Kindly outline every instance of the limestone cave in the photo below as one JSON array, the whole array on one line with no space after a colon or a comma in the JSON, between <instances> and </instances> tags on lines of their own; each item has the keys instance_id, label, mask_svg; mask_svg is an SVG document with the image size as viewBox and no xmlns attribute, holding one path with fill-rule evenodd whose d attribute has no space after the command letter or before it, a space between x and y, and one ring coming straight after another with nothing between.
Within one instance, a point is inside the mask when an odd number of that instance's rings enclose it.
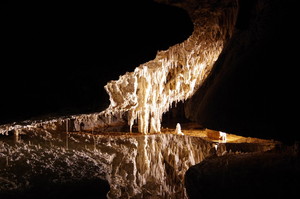
<instances>
[{"instance_id":1,"label":"limestone cave","mask_svg":"<svg viewBox=\"0 0 300 199\"><path fill-rule=\"evenodd\" d=\"M62 2L58 3L20 2L4 2L1 6L2 27L4 34L1 48L4 53L1 62L3 69L1 81L0 148L0 199L29 198L69 198L73 197L94 198L181 198L191 199L202 198L286 198L297 197L300 184L299 134L296 125L298 105L297 84L298 9L295 0L143 0L139 1L116 1L92 3Z\"/></svg>"}]
</instances>

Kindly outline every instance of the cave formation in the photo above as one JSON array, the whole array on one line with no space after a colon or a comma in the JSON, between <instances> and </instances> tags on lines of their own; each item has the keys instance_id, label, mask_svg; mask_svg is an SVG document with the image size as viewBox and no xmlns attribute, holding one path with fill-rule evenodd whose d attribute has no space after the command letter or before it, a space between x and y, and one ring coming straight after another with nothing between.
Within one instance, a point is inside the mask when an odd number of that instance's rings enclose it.
<instances>
[{"instance_id":1,"label":"cave formation","mask_svg":"<svg viewBox=\"0 0 300 199\"><path fill-rule=\"evenodd\" d=\"M128 72L118 79L107 83L106 89L110 96L111 104L107 109L100 113L67 116L45 121L26 121L20 124L1 125L0 134L17 137L13 143L1 141L0 158L1 168L5 176L0 176L0 180L5 184L0 188L12 190L31 182L31 175L43 174L44 180L49 179L55 182L59 180L77 180L89 176L107 181L110 187L107 198L154 197L177 198L220 197L229 193L232 198L263 196L294 196L299 185L299 137L295 127L295 118L286 110L296 110L296 73L292 67L297 53L292 47L297 44L297 33L295 29L297 10L293 1L267 0L256 1L230 0L213 1L199 0L173 1L158 0L156 1L180 7L187 11L194 24L194 32L187 40L158 53L154 59L139 66L132 72ZM172 129L162 129L162 115L170 109L172 104L184 101L184 113L187 118L213 131L235 133L240 135L270 139L266 140L239 137L231 143L229 133L227 143L220 140L209 140L193 134L199 130L182 128ZM126 121L131 131L135 121L138 125L138 131L147 135L136 133L119 134L118 124L123 126ZM37 173L26 172L21 179L16 179L15 173L20 165L23 172L35 168ZM113 132L102 132L103 127L108 128ZM232 186L238 186L235 191ZM175 131L184 133L179 135Z\"/></svg>"},{"instance_id":2,"label":"cave formation","mask_svg":"<svg viewBox=\"0 0 300 199\"><path fill-rule=\"evenodd\" d=\"M295 119L288 110L295 110L297 106L294 93L296 82L293 72L282 73L282 67L290 67L294 65L292 57L296 57L296 51L291 50L297 41L296 30L290 28L295 22L296 16L292 6L294 1L288 3L263 1L257 2L253 1L214 1L210 2L202 1L157 1L186 9L194 25L194 30L192 34L187 40L164 51L159 51L154 59L142 64L133 71L125 74L118 80L111 81L105 87L110 97L111 104L104 114L121 114L127 111L129 129L136 121L138 125L138 131L143 133L154 132L160 132L163 114L178 102L184 102L185 117L200 124L205 127L226 132L235 132L241 135L280 140L291 143L300 138L297 133L281 133L285 131L292 132Z\"/></svg>"},{"instance_id":3,"label":"cave formation","mask_svg":"<svg viewBox=\"0 0 300 199\"><path fill-rule=\"evenodd\" d=\"M107 115L112 114L121 114L128 111L128 120L130 127L130 133L135 120L137 120L138 126L138 131L145 134L150 133L156 133L161 131L161 127L162 115L175 103L186 100L193 95L195 91L203 82L209 73L214 63L217 59L222 49L226 38L229 38L232 32L236 14L236 6L232 1L226 6L226 10L222 7L215 7L213 11L202 13L200 12L196 15L202 15L201 19L194 17L194 32L187 40L180 44L171 47L167 50L158 52L155 59L141 65L134 70L134 72L129 72L119 78L119 80L109 82L105 87L106 90L109 94L111 103L108 109L103 112Z\"/></svg>"},{"instance_id":4,"label":"cave formation","mask_svg":"<svg viewBox=\"0 0 300 199\"><path fill-rule=\"evenodd\" d=\"M117 80L109 82L105 87L110 97L111 105L102 113L108 116L110 114L114 115L128 112L128 122L130 126L130 133L135 120L137 120L138 126L138 131L145 134L150 133L156 133L161 131L162 115L169 110L171 106L175 103L183 101L191 97L199 86L204 82L218 56L223 48L225 40L231 37L236 18L237 6L235 2L228 1L214 7L210 5L202 5L203 9L198 10L194 13L189 13L194 23L194 30L191 36L184 42L171 47L167 50L158 52L155 59L140 65L132 72L128 72Z\"/></svg>"}]
</instances>

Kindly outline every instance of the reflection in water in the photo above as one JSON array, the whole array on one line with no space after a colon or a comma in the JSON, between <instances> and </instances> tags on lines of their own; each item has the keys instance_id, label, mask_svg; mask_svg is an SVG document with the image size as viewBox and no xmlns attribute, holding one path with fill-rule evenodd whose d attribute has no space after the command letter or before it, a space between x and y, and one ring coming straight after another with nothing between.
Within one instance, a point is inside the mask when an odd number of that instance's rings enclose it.
<instances>
[{"instance_id":1,"label":"reflection in water","mask_svg":"<svg viewBox=\"0 0 300 199\"><path fill-rule=\"evenodd\" d=\"M175 133L175 129L166 130L163 134L155 134L147 135L128 133L92 134L96 132L89 133L69 132L66 127L61 131L44 128L37 128L33 131L24 129L21 135L19 133L17 141L9 136L1 137L0 144L0 190L17 190L41 184L71 183L76 180L85 179L92 179L96 178L108 181L110 188L107 197L112 198L186 198L185 190L183 181L185 173L189 167L202 161L204 158L214 154L222 154L226 151L228 146L220 141L217 148L214 141L208 139L205 135L205 131L195 130L181 130L185 135L179 135ZM265 144L259 143L253 143L251 150L257 145L257 150L267 150L274 147L274 143L269 143ZM240 144L236 149L237 150L243 149L243 144ZM228 135L229 142L233 135Z\"/></svg>"}]
</instances>

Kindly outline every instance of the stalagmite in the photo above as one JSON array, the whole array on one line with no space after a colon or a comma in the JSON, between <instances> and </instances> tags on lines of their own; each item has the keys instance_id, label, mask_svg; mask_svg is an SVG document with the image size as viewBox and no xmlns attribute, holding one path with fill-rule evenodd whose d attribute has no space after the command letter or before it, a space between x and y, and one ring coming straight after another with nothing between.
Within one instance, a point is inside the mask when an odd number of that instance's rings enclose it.
<instances>
[{"instance_id":1,"label":"stalagmite","mask_svg":"<svg viewBox=\"0 0 300 199\"><path fill-rule=\"evenodd\" d=\"M179 123L177 123L175 131L176 134L180 135L184 135L182 131L181 132L181 127Z\"/></svg>"}]
</instances>

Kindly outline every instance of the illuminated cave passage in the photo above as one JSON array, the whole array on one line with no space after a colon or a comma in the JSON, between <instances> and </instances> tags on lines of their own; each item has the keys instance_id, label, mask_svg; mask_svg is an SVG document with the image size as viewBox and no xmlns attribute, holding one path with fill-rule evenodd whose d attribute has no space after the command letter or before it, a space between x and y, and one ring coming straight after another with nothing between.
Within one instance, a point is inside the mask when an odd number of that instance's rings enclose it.
<instances>
[{"instance_id":1,"label":"illuminated cave passage","mask_svg":"<svg viewBox=\"0 0 300 199\"><path fill-rule=\"evenodd\" d=\"M90 184L91 197L118 198L220 198L224 197L237 198L292 198L298 195L300 173L299 142L287 145L280 141L298 136L297 128L290 130L294 123L290 121L286 123L282 118L290 118L288 114L279 115L278 110L289 107L279 83L290 88L286 83L290 76L285 79L284 75L287 70L274 70L274 66L290 66L289 60L295 51L277 49L292 49L290 45L295 38L295 30L290 31L296 17L289 13L297 13L294 4L285 4L282 0L238 1L229 0L203 1L199 0L179 1L161 1L173 4L186 8L194 23L194 32L187 40L158 53L155 59L140 65L132 72L127 73L118 80L109 82L106 87L111 99L111 104L105 112L98 113L73 115L37 120L30 120L0 126L0 199L6 199L16 195L21 197L37 194L38 199L42 190L48 191L50 199L52 190L67 197L69 193L83 193L83 198L90 196L83 190ZM199 123L186 123L168 128L161 127L161 115L169 109L171 105L188 99L185 115ZM128 120L130 129L136 121L139 133L122 130ZM259 139L252 135L265 136L272 139ZM287 22L289 28L282 28L282 22ZM284 13L288 10L283 8L294 8L293 12ZM248 137L233 135L242 133ZM278 136L282 139L277 141L273 136ZM265 100L265 92L270 95ZM262 120L268 115L269 120ZM272 113L265 114L266 109ZM66 185L71 188L65 191ZM271 59L275 54L277 59ZM129 119L123 119L127 114ZM275 102L270 100L274 96Z\"/></svg>"},{"instance_id":2,"label":"illuminated cave passage","mask_svg":"<svg viewBox=\"0 0 300 199\"><path fill-rule=\"evenodd\" d=\"M169 110L173 103L183 101L191 97L210 72L212 67L222 50L225 40L231 36L236 18L237 5L232 2L224 9L223 5L219 7L213 7L203 4L203 6L208 6L207 9L212 9L212 12L202 11L194 13L190 13L192 18L195 17L194 22L194 32L187 40L182 43L172 46L167 50L158 52L155 59L140 65L132 72L128 72L122 76L117 80L110 81L105 87L110 97L110 106L101 113L107 116L121 114L127 112L128 118L128 125L130 125L130 132L135 121L137 121L138 127L138 131L145 134L161 131L161 127L162 115Z\"/></svg>"}]
</instances>

